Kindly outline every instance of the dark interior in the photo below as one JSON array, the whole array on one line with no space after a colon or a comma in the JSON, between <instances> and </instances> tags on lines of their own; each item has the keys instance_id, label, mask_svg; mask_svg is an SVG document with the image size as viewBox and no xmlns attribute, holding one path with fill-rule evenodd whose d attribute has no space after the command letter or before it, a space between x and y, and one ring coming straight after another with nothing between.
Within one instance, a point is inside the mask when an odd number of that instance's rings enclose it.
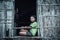
<instances>
[{"instance_id":1,"label":"dark interior","mask_svg":"<svg viewBox=\"0 0 60 40\"><path fill-rule=\"evenodd\" d=\"M29 19L31 15L36 15L36 0L15 0L15 26L18 27L25 26L29 26L30 22L30 19ZM17 36L19 31L19 29L17 32ZM18 8L18 12L17 10Z\"/></svg>"}]
</instances>

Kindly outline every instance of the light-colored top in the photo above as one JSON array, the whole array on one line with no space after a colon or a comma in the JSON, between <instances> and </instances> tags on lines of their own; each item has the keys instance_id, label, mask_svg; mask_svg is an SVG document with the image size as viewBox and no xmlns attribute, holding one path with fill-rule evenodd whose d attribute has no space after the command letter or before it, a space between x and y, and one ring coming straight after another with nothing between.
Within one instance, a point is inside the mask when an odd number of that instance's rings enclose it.
<instances>
[{"instance_id":1,"label":"light-colored top","mask_svg":"<svg viewBox=\"0 0 60 40\"><path fill-rule=\"evenodd\" d=\"M33 28L30 29L30 33L31 32L33 36L35 36L37 32L37 22L34 22L29 25Z\"/></svg>"}]
</instances>

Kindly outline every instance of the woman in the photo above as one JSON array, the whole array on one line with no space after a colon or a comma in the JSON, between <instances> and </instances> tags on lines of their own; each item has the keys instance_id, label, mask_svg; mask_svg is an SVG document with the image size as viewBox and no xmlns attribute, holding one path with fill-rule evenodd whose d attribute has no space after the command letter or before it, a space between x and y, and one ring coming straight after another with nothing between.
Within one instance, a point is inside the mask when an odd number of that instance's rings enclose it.
<instances>
[{"instance_id":1,"label":"woman","mask_svg":"<svg viewBox=\"0 0 60 40\"><path fill-rule=\"evenodd\" d=\"M25 29L21 29L21 31L19 33L20 35L24 35L35 36L37 32L37 26L36 17L35 16L31 16L30 19L31 23L30 26L32 27L29 31Z\"/></svg>"}]
</instances>

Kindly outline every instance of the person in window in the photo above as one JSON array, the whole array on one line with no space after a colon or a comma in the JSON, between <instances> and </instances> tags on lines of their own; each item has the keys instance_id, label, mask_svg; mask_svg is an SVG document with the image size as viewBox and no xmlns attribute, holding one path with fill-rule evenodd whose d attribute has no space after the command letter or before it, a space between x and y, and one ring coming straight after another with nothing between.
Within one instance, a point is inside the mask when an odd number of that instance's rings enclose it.
<instances>
[{"instance_id":1,"label":"person in window","mask_svg":"<svg viewBox=\"0 0 60 40\"><path fill-rule=\"evenodd\" d=\"M31 24L30 23L31 29L28 30L24 29L20 29L22 30L18 33L21 35L24 35L35 36L37 32L37 26L36 17L35 16L31 16L30 18Z\"/></svg>"}]
</instances>

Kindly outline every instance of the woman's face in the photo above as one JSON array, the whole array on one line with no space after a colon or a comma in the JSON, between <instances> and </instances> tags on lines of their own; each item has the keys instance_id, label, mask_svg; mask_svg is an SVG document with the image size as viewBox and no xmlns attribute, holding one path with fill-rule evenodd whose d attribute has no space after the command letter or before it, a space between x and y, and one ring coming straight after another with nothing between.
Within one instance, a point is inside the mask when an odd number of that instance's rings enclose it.
<instances>
[{"instance_id":1,"label":"woman's face","mask_svg":"<svg viewBox=\"0 0 60 40\"><path fill-rule=\"evenodd\" d=\"M30 18L31 23L32 22L36 21L35 20L35 19L32 15Z\"/></svg>"}]
</instances>

